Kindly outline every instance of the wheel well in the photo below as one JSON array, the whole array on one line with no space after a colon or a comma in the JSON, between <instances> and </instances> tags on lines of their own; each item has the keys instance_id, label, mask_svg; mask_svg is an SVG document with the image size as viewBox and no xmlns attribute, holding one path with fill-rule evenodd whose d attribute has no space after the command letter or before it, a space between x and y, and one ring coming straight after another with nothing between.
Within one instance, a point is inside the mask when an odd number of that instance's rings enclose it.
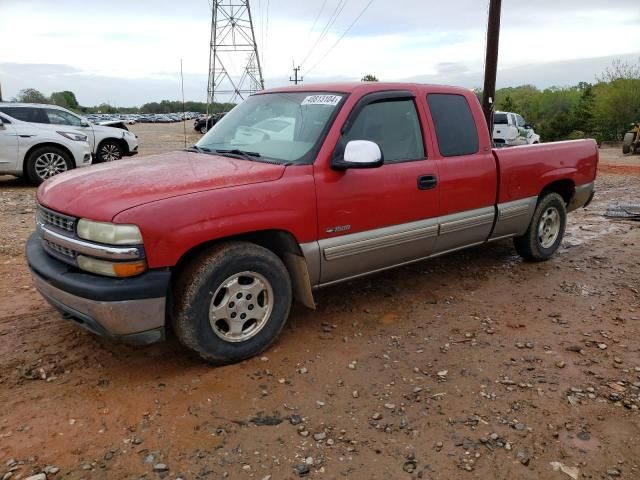
<instances>
[{"instance_id":1,"label":"wheel well","mask_svg":"<svg viewBox=\"0 0 640 480\"><path fill-rule=\"evenodd\" d=\"M70 169L76 168L75 160L73 154L68 148L63 145L52 142L45 142L40 144L35 145L29 149L26 153L24 157L23 164L23 171L26 175L27 167L27 163L33 152L38 149L44 147L54 147L63 151L70 157L71 162Z\"/></svg>"},{"instance_id":2,"label":"wheel well","mask_svg":"<svg viewBox=\"0 0 640 480\"><path fill-rule=\"evenodd\" d=\"M123 154L128 154L129 150L127 142L122 138L109 137L102 140L101 140L96 149L96 154L97 156L99 150L105 142L109 141L113 141L119 144L123 151Z\"/></svg>"},{"instance_id":3,"label":"wheel well","mask_svg":"<svg viewBox=\"0 0 640 480\"><path fill-rule=\"evenodd\" d=\"M306 261L298 243L294 236L290 232L279 230L265 230L263 231L251 232L209 241L194 247L182 255L173 269L174 278L199 254L212 246L223 242L244 241L256 244L271 251L281 259L289 272L294 289L294 297L310 308L315 308L308 272L306 270Z\"/></svg>"},{"instance_id":4,"label":"wheel well","mask_svg":"<svg viewBox=\"0 0 640 480\"><path fill-rule=\"evenodd\" d=\"M573 197L575 192L575 185L573 181L568 179L555 181L545 186L542 191L539 197L540 199L547 192L553 192L559 194L564 200L566 204L569 204Z\"/></svg>"}]
</instances>

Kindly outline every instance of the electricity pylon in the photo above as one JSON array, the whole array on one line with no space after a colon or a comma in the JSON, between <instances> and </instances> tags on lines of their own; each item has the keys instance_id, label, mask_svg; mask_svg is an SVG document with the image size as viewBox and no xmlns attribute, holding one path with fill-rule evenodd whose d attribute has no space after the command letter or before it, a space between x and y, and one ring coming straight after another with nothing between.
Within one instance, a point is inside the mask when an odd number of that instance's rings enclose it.
<instances>
[{"instance_id":1,"label":"electricity pylon","mask_svg":"<svg viewBox=\"0 0 640 480\"><path fill-rule=\"evenodd\" d=\"M212 0L212 13L209 70L207 97L208 107L213 101L235 103L264 88L264 83L254 30L249 0ZM228 66L233 68L237 63L244 65L243 70L239 72L229 71Z\"/></svg>"}]
</instances>

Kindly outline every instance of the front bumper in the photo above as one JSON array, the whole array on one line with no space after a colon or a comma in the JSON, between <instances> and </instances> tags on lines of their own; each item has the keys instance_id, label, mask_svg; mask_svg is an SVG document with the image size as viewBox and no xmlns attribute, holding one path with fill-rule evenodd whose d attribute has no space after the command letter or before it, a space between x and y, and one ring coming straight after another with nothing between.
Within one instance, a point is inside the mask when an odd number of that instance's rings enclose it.
<instances>
[{"instance_id":1,"label":"front bumper","mask_svg":"<svg viewBox=\"0 0 640 480\"><path fill-rule=\"evenodd\" d=\"M127 153L125 153L125 156L133 156L138 154L138 146L136 143L135 146L131 147L131 145Z\"/></svg>"},{"instance_id":2,"label":"front bumper","mask_svg":"<svg viewBox=\"0 0 640 480\"><path fill-rule=\"evenodd\" d=\"M50 256L43 248L39 236L34 233L28 240L26 248L26 256L37 289L50 304L63 313L65 317L96 334L134 344L143 345L153 343L163 339L165 335L166 301L170 277L169 270L151 270L136 277L121 279L97 276L83 272Z\"/></svg>"}]
</instances>

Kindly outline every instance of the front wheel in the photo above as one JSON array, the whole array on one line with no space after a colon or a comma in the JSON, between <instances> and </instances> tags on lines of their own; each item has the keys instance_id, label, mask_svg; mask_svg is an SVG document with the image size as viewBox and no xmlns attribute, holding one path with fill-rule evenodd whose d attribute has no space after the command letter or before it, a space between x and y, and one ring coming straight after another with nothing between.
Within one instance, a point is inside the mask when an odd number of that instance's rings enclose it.
<instances>
[{"instance_id":1,"label":"front wheel","mask_svg":"<svg viewBox=\"0 0 640 480\"><path fill-rule=\"evenodd\" d=\"M101 144L98 150L98 158L99 162L109 162L118 160L122 158L123 154L122 147L118 142L111 140L107 140Z\"/></svg>"},{"instance_id":2,"label":"front wheel","mask_svg":"<svg viewBox=\"0 0 640 480\"><path fill-rule=\"evenodd\" d=\"M284 326L289 314L292 298L291 282L286 268L278 256L263 247L245 242L235 242L215 246L196 257L184 271L179 274L173 287L175 301L172 316L172 322L175 333L182 344L210 363L219 365L237 362L260 353L273 343Z\"/></svg>"},{"instance_id":3,"label":"front wheel","mask_svg":"<svg viewBox=\"0 0 640 480\"><path fill-rule=\"evenodd\" d=\"M526 232L523 236L514 238L514 243L517 253L526 260L531 261L541 261L548 260L556 251L560 245L565 231L567 214L565 204L563 199L558 193L548 193L540 199L528 228Z\"/></svg>"}]
</instances>

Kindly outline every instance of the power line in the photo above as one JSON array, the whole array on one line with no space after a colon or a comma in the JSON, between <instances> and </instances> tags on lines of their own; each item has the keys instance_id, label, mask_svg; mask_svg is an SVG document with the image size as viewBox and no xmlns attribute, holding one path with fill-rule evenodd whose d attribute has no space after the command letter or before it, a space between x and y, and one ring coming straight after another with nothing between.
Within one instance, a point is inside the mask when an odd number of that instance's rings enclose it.
<instances>
[{"instance_id":1,"label":"power line","mask_svg":"<svg viewBox=\"0 0 640 480\"><path fill-rule=\"evenodd\" d=\"M373 2L375 0L369 0L369 1L362 10L359 14L338 39L320 59L320 60L313 65L307 72L307 74L313 71L331 52L345 36L364 14Z\"/></svg>"},{"instance_id":2,"label":"power line","mask_svg":"<svg viewBox=\"0 0 640 480\"><path fill-rule=\"evenodd\" d=\"M316 25L319 18L322 13L327 2L327 0L324 0L318 13L316 16L311 28L310 33L312 33Z\"/></svg>"},{"instance_id":3,"label":"power line","mask_svg":"<svg viewBox=\"0 0 640 480\"><path fill-rule=\"evenodd\" d=\"M304 65L305 62L309 59L313 52L319 44L324 38L334 23L345 7L349 0L340 0L336 7L332 13L327 23L321 32L315 43L304 58L300 65Z\"/></svg>"}]
</instances>

